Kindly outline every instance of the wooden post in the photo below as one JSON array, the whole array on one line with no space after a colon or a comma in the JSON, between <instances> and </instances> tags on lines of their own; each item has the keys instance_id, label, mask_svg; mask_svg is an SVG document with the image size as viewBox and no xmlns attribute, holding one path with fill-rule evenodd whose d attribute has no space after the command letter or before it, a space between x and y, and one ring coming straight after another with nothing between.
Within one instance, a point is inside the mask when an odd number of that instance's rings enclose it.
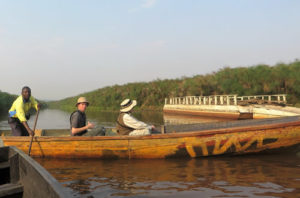
<instances>
[{"instance_id":1,"label":"wooden post","mask_svg":"<svg viewBox=\"0 0 300 198\"><path fill-rule=\"evenodd\" d=\"M163 125L161 125L161 134L165 134L165 126Z\"/></svg>"},{"instance_id":2,"label":"wooden post","mask_svg":"<svg viewBox=\"0 0 300 198\"><path fill-rule=\"evenodd\" d=\"M237 95L235 95L234 98L234 105L237 105Z\"/></svg>"}]
</instances>

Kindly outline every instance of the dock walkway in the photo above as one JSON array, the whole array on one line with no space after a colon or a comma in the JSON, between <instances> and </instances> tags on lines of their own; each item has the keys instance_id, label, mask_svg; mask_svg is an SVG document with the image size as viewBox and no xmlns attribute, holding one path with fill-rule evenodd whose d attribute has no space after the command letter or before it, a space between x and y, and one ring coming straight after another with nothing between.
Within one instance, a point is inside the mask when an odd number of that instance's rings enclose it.
<instances>
[{"instance_id":1,"label":"dock walkway","mask_svg":"<svg viewBox=\"0 0 300 198\"><path fill-rule=\"evenodd\" d=\"M262 118L270 117L293 116L300 115L300 108L290 107L286 106L287 102L285 94L278 94L276 95L261 95L249 96L227 95L199 96L191 96L168 98L165 99L164 112L184 114L195 115L209 116L218 117L223 117L237 119Z\"/></svg>"}]
</instances>

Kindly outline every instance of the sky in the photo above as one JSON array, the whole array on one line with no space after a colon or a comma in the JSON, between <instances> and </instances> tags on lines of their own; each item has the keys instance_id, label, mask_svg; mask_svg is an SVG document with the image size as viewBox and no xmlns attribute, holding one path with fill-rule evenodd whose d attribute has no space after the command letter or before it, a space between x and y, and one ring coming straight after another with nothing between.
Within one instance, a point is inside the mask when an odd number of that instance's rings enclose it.
<instances>
[{"instance_id":1,"label":"sky","mask_svg":"<svg viewBox=\"0 0 300 198\"><path fill-rule=\"evenodd\" d=\"M45 100L57 100L98 89L103 87L134 82L146 82L158 79L171 79L213 73L225 67L245 67L261 64L274 65L281 62L290 63L300 58L300 1L295 0L149 0L10 0L0 0L0 90L13 94L20 94L22 87L26 85L31 87L33 96L38 99Z\"/></svg>"}]
</instances>

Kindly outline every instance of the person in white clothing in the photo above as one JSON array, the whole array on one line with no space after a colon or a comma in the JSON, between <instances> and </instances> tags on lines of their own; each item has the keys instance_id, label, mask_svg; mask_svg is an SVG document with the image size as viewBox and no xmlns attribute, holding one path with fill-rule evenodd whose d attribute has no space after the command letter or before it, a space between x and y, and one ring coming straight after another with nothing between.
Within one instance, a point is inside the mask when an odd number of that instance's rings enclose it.
<instances>
[{"instance_id":1,"label":"person in white clothing","mask_svg":"<svg viewBox=\"0 0 300 198\"><path fill-rule=\"evenodd\" d=\"M136 105L137 104L136 100L126 99L119 105L121 106L120 111L120 113L117 120L117 131L119 135L128 135L132 136L143 135L150 135L151 133L155 128L152 124L152 126L138 120L130 114L132 110Z\"/></svg>"}]
</instances>

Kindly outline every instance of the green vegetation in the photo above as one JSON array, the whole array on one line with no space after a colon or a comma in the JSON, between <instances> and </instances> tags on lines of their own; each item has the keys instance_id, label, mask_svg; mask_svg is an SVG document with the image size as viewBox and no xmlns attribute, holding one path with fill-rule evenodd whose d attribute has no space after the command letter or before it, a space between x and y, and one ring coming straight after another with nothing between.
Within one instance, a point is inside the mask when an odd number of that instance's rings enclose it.
<instances>
[{"instance_id":1,"label":"green vegetation","mask_svg":"<svg viewBox=\"0 0 300 198\"><path fill-rule=\"evenodd\" d=\"M17 97L16 95L12 95L5 92L1 92L0 90L0 113L3 113L8 111L11 106L13 102L16 98Z\"/></svg>"},{"instance_id":2,"label":"green vegetation","mask_svg":"<svg viewBox=\"0 0 300 198\"><path fill-rule=\"evenodd\" d=\"M157 80L150 82L129 83L121 86L117 85L106 87L90 92L71 97L58 101L50 102L49 106L53 108L59 108L67 110L73 110L78 96L85 96L91 103L89 110L118 110L122 100L126 98L136 99L138 102L138 108L143 109L162 109L164 102L164 98L193 95L197 96L201 95L205 96L209 95L236 94L241 95L284 94L288 94L288 103L298 106L300 105L300 61L296 60L295 62L288 64L281 63L274 66L260 65L249 67L230 68L226 67L213 74L201 75L197 75L193 77L184 77L180 79L168 80Z\"/></svg>"}]
</instances>

